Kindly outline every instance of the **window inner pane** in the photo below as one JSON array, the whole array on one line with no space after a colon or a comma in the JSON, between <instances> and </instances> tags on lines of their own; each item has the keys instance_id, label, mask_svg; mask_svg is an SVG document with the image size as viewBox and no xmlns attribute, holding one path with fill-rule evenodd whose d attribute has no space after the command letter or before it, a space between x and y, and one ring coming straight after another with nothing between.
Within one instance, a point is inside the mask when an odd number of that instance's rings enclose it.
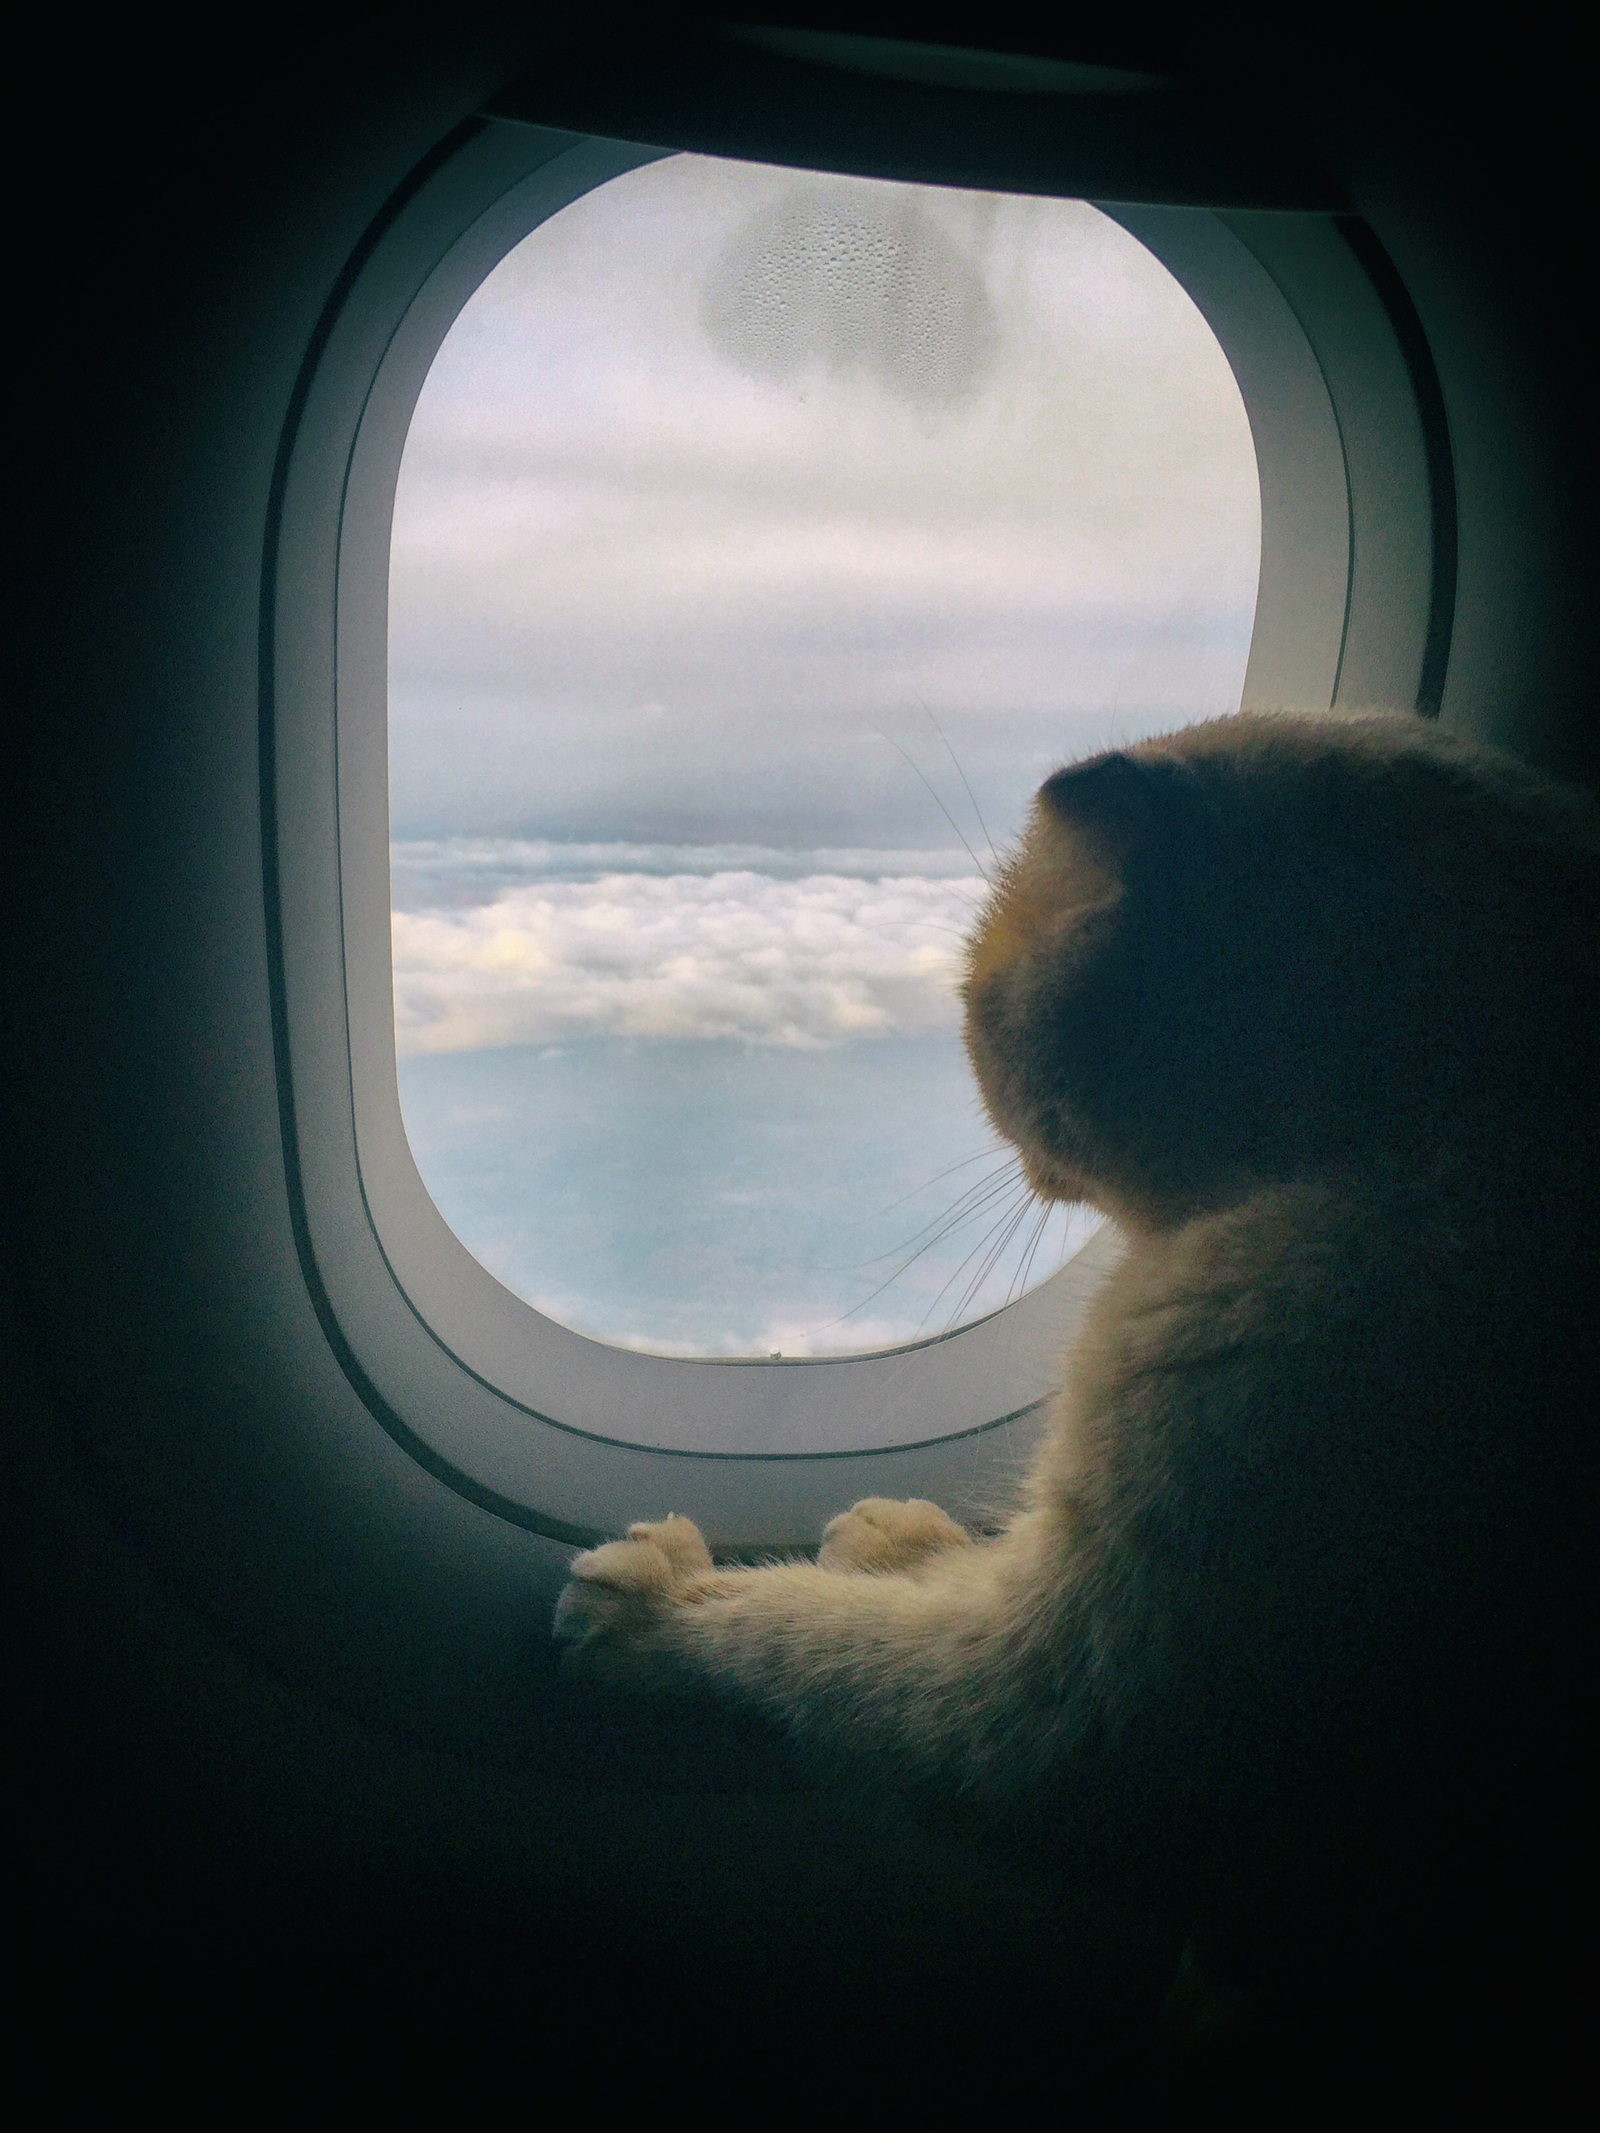
<instances>
[{"instance_id":1,"label":"window inner pane","mask_svg":"<svg viewBox=\"0 0 1600 2133\"><path fill-rule=\"evenodd\" d=\"M1244 406L1219 346L1183 289L1135 239L1087 204L826 176L684 155L620 176L539 226L480 287L442 347L417 407L399 480L391 569L391 773L396 1021L403 1115L423 1180L460 1239L508 1288L580 1331L665 1352L798 1355L888 1347L984 1314L1050 1272L1092 1229L1082 1209L1039 1216L981 1115L962 1054L955 989L961 938L1038 782L1064 759L1237 707L1260 562L1257 476Z\"/></svg>"}]
</instances>

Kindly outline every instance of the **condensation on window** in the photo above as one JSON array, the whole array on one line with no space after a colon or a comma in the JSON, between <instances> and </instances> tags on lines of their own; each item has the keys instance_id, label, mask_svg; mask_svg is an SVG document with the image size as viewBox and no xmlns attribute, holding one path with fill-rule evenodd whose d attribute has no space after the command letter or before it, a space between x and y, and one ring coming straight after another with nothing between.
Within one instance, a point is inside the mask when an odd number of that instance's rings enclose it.
<instances>
[{"instance_id":1,"label":"condensation on window","mask_svg":"<svg viewBox=\"0 0 1600 2133\"><path fill-rule=\"evenodd\" d=\"M1055 1269L1093 1230L1086 1210L1038 1208L983 1116L962 1054L956 989L962 940L1040 780L1065 760L1237 707L1260 562L1257 472L1240 393L1212 333L1172 275L1113 220L1085 204L828 176L682 155L622 175L539 226L481 286L447 337L417 405L399 481L391 566L391 777L395 1010L402 1110L421 1176L452 1229L501 1283L586 1334L669 1353L831 1355L914 1341L992 1311Z\"/></svg>"}]
</instances>

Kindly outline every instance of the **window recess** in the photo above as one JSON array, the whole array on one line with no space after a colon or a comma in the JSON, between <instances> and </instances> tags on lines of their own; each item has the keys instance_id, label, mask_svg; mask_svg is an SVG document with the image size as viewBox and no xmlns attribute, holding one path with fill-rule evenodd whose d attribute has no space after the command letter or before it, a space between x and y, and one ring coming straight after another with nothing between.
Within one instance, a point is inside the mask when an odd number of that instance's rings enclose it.
<instances>
[{"instance_id":1,"label":"window recess","mask_svg":"<svg viewBox=\"0 0 1600 2133\"><path fill-rule=\"evenodd\" d=\"M1117 1247L1104 1231L1050 1283L997 1317L887 1357L722 1361L644 1354L598 1342L542 1317L488 1275L445 1225L416 1172L398 1107L391 980L387 762L387 579L396 480L414 407L437 351L471 293L528 232L599 185L683 147L851 172L862 159L831 132L841 69L767 50L753 56L789 84L758 120L705 92L724 132L637 102L601 113L596 85L511 93L443 153L376 227L329 314L285 442L266 595L264 790L278 969L279 1066L303 1265L329 1337L373 1413L421 1462L497 1514L561 1540L585 1541L660 1506L693 1515L724 1551L810 1543L838 1505L865 1493L930 1496L975 1519L993 1510L1038 1428L1061 1342ZM1439 585L1447 576L1437 450L1419 415L1416 363L1330 197L1309 175L1263 155L1246 174L1233 147L1189 154L1207 115L1150 90L1095 97L1012 88L958 89L867 76L874 111L875 175L1091 198L1170 268L1209 322L1239 382L1260 474L1263 562L1244 700L1304 707L1416 700L1440 648ZM1168 123L1171 155L1137 195L1108 144ZM981 97L1031 112L1014 162ZM583 131L602 122L645 141Z\"/></svg>"}]
</instances>

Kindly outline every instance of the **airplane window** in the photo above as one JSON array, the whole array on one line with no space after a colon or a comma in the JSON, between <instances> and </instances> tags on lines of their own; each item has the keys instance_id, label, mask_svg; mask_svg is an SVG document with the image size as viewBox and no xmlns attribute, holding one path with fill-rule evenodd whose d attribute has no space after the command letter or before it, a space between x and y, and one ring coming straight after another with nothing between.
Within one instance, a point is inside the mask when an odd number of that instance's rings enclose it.
<instances>
[{"instance_id":1,"label":"airplane window","mask_svg":"<svg viewBox=\"0 0 1600 2133\"><path fill-rule=\"evenodd\" d=\"M507 1287L561 1323L621 1345L691 1355L837 1355L910 1342L992 1311L1047 1274L1091 1232L1081 1209L1039 1217L980 1115L962 1054L955 990L961 938L1040 778L1064 758L1237 707L1249 648L1260 558L1258 478L1247 418L1229 363L1183 287L1125 229L1084 203L845 178L679 154L615 177L537 227L479 287L434 360L408 433L394 517L390 589L390 753L395 1013L403 1118L422 1179L462 1243Z\"/></svg>"}]
</instances>

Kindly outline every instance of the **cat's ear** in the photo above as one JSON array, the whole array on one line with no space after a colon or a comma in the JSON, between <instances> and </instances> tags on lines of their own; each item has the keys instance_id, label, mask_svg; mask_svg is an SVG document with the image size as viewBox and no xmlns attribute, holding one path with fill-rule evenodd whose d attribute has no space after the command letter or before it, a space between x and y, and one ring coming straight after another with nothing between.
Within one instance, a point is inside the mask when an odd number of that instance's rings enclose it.
<instances>
[{"instance_id":1,"label":"cat's ear","mask_svg":"<svg viewBox=\"0 0 1600 2133\"><path fill-rule=\"evenodd\" d=\"M1037 803L1042 814L1075 834L1100 863L1122 877L1130 861L1155 847L1166 848L1183 835L1192 808L1181 766L1115 751L1057 772L1040 789Z\"/></svg>"}]
</instances>

